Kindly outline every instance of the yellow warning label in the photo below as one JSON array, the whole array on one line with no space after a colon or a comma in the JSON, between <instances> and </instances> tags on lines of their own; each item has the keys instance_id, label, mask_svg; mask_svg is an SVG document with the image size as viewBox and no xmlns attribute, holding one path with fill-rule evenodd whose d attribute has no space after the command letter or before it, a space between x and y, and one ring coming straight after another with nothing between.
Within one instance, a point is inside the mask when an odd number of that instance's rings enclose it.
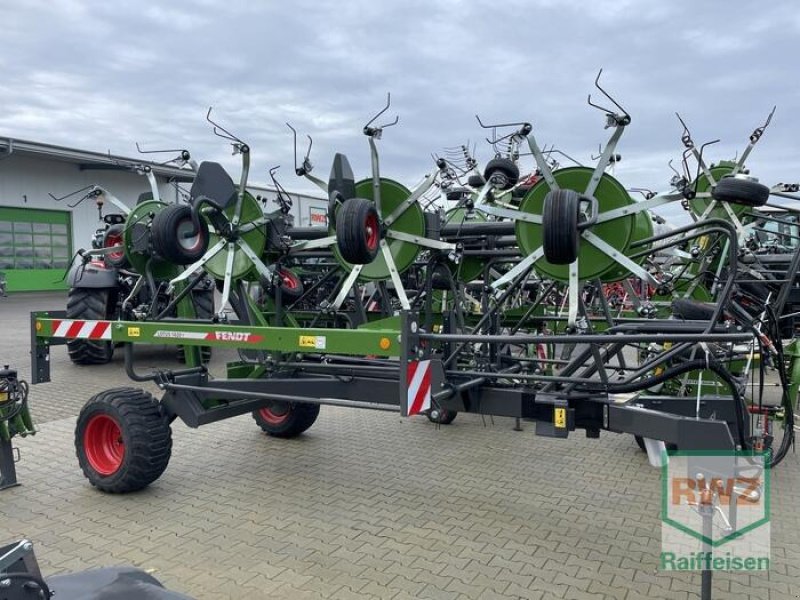
<instances>
[{"instance_id":1,"label":"yellow warning label","mask_svg":"<svg viewBox=\"0 0 800 600\"><path fill-rule=\"evenodd\" d=\"M314 348L316 344L316 336L299 336L299 347L307 347Z\"/></svg>"},{"instance_id":2,"label":"yellow warning label","mask_svg":"<svg viewBox=\"0 0 800 600\"><path fill-rule=\"evenodd\" d=\"M35 328L37 332L41 331L43 328L43 326L41 322L37 320L35 324Z\"/></svg>"},{"instance_id":3,"label":"yellow warning label","mask_svg":"<svg viewBox=\"0 0 800 600\"><path fill-rule=\"evenodd\" d=\"M554 426L557 428L566 428L567 424L566 419L566 409L562 408L555 408L554 417Z\"/></svg>"},{"instance_id":4,"label":"yellow warning label","mask_svg":"<svg viewBox=\"0 0 800 600\"><path fill-rule=\"evenodd\" d=\"M140 337L140 328L138 327L128 327L127 329L127 333L128 337Z\"/></svg>"}]
</instances>

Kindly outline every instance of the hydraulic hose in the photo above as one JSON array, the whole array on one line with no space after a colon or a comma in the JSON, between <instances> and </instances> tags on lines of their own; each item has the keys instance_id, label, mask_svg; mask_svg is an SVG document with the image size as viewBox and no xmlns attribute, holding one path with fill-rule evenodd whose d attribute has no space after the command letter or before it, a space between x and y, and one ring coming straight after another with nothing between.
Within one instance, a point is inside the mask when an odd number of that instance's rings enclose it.
<instances>
[{"instance_id":1,"label":"hydraulic hose","mask_svg":"<svg viewBox=\"0 0 800 600\"><path fill-rule=\"evenodd\" d=\"M703 358L689 361L668 368L661 374L641 381L623 384L609 384L604 387L606 391L618 393L636 392L659 384L688 372L699 370L710 370L720 377L728 386L732 392L733 400L736 404L736 427L739 446L744 449L750 449L750 445L745 432L745 416L748 411L743 397L739 391L737 384L732 375L713 358L707 359Z\"/></svg>"}]
</instances>

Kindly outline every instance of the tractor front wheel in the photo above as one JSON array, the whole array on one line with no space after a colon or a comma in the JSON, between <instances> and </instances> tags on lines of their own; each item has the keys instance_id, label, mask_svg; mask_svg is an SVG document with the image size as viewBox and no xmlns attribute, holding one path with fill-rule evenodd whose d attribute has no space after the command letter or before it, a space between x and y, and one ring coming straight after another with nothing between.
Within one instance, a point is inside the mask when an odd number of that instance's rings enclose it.
<instances>
[{"instance_id":1,"label":"tractor front wheel","mask_svg":"<svg viewBox=\"0 0 800 600\"><path fill-rule=\"evenodd\" d=\"M151 394L136 388L124 387L104 391L92 397L82 408L77 421L75 435L75 446L80 467L90 483L101 491L113 493L125 493L142 489L160 477L168 465L172 445L170 425L159 404Z\"/></svg>"},{"instance_id":2,"label":"tractor front wheel","mask_svg":"<svg viewBox=\"0 0 800 600\"><path fill-rule=\"evenodd\" d=\"M252 412L252 416L261 429L270 436L282 438L291 438L300 435L312 426L318 417L320 410L319 404L274 402L266 407Z\"/></svg>"}]
</instances>

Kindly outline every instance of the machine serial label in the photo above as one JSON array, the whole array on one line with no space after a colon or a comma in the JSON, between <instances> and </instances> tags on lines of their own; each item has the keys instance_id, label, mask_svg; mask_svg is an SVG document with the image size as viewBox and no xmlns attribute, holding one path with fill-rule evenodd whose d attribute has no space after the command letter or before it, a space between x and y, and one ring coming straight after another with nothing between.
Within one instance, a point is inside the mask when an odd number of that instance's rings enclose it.
<instances>
[{"instance_id":1,"label":"machine serial label","mask_svg":"<svg viewBox=\"0 0 800 600\"><path fill-rule=\"evenodd\" d=\"M554 408L554 426L557 428L566 428L567 423L566 422L566 409L562 408Z\"/></svg>"},{"instance_id":2,"label":"machine serial label","mask_svg":"<svg viewBox=\"0 0 800 600\"><path fill-rule=\"evenodd\" d=\"M304 348L313 348L322 350L326 349L326 336L299 336L299 340L298 345Z\"/></svg>"},{"instance_id":3,"label":"machine serial label","mask_svg":"<svg viewBox=\"0 0 800 600\"><path fill-rule=\"evenodd\" d=\"M127 335L130 337L140 337L140 328L138 327L128 327L127 330Z\"/></svg>"}]
</instances>

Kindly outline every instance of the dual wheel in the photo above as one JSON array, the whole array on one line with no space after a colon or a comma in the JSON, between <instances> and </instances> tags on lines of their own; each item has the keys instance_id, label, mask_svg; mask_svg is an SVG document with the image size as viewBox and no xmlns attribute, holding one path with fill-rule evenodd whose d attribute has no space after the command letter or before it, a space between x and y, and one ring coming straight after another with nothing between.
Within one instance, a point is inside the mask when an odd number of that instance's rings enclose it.
<instances>
[{"instance_id":1,"label":"dual wheel","mask_svg":"<svg viewBox=\"0 0 800 600\"><path fill-rule=\"evenodd\" d=\"M143 489L160 477L167 467L171 456L172 442L170 419L159 403L151 394L137 388L123 387L104 391L92 397L82 408L77 421L75 433L76 452L81 470L92 485L105 492L114 493L127 493ZM319 414L319 405L305 404L274 403L269 406L253 412L253 417L262 430L273 437L288 438L298 436L312 426Z\"/></svg>"}]
</instances>

